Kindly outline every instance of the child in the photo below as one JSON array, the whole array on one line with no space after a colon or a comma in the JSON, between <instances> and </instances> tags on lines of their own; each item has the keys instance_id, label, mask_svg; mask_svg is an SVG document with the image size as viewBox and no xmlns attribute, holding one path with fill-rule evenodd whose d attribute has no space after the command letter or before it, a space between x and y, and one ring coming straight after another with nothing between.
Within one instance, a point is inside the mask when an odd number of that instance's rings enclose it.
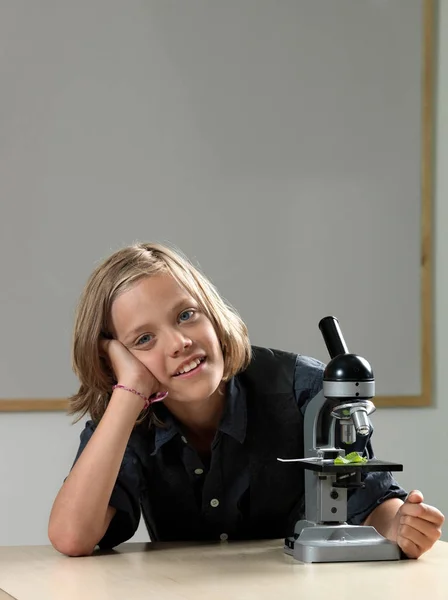
<instances>
[{"instance_id":1,"label":"child","mask_svg":"<svg viewBox=\"0 0 448 600\"><path fill-rule=\"evenodd\" d=\"M74 465L55 500L49 522L49 537L54 547L67 556L91 555L96 545L109 549L133 537L142 512L151 540L205 540L283 538L292 535L295 523L303 515L304 477L297 463L281 464L276 457L303 457L303 413L307 402L321 390L324 364L302 355L250 346L246 327L236 312L224 302L212 284L181 254L159 244L139 244L119 250L98 267L91 276L79 302L74 332L73 364L81 385L70 405L70 414L89 415ZM365 488L351 492L348 503L348 523L373 525L381 534L397 542L407 556L417 558L439 539L444 516L435 508L424 504L422 494L416 490L408 496L389 473L369 473L365 478Z\"/></svg>"}]
</instances>

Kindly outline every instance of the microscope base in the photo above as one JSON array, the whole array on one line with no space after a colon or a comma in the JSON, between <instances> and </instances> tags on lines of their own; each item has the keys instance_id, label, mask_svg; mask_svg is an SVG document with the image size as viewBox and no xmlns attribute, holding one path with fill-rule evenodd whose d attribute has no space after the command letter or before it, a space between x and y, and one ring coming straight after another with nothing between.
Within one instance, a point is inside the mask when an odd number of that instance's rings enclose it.
<instances>
[{"instance_id":1,"label":"microscope base","mask_svg":"<svg viewBox=\"0 0 448 600\"><path fill-rule=\"evenodd\" d=\"M284 551L299 561L307 563L322 562L348 562L371 561L400 560L400 549L396 544L388 540L378 533L373 526L356 526L344 524L332 525L319 525L306 521L300 521L296 526L296 533L300 531L298 538L292 537L286 538L285 542Z\"/></svg>"}]
</instances>

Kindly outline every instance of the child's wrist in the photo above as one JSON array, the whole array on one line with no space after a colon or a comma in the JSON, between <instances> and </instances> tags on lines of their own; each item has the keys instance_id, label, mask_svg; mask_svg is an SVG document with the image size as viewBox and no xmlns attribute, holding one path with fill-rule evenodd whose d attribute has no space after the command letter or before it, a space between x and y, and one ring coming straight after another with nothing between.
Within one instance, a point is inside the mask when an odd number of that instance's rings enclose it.
<instances>
[{"instance_id":1,"label":"child's wrist","mask_svg":"<svg viewBox=\"0 0 448 600\"><path fill-rule=\"evenodd\" d=\"M149 386L137 383L133 383L131 380L124 383L119 382L113 386L112 390L120 390L134 396L135 398L139 398L143 405L143 409L148 408L150 404L154 401L159 401L164 398L168 394L159 392L159 393L152 392Z\"/></svg>"},{"instance_id":2,"label":"child's wrist","mask_svg":"<svg viewBox=\"0 0 448 600\"><path fill-rule=\"evenodd\" d=\"M147 408L149 405L149 394L143 392L139 390L144 388L141 387L138 389L138 386L134 387L136 385L131 383L127 384L122 383L118 383L112 386L112 391L119 390L126 392L135 396L139 397L143 404L143 408Z\"/></svg>"}]
</instances>

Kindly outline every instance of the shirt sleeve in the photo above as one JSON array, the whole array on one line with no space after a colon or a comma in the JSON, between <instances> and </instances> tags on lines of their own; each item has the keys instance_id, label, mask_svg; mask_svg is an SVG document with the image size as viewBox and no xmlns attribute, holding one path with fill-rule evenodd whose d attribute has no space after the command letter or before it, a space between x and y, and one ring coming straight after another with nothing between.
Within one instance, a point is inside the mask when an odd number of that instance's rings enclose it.
<instances>
[{"instance_id":1,"label":"shirt sleeve","mask_svg":"<svg viewBox=\"0 0 448 600\"><path fill-rule=\"evenodd\" d=\"M110 549L130 539L134 534L138 527L140 519L140 504L139 500L140 476L138 460L129 444L126 449L118 475L108 504L117 510L105 534L98 544L101 549ZM96 427L93 421L87 421L85 427L80 436L80 443L73 466L79 458L94 432Z\"/></svg>"},{"instance_id":2,"label":"shirt sleeve","mask_svg":"<svg viewBox=\"0 0 448 600\"><path fill-rule=\"evenodd\" d=\"M348 523L356 525L362 524L369 514L381 503L391 498L399 498L404 500L408 493L398 484L390 472L369 472L362 477L365 488L358 488L348 493L347 514ZM323 386L323 375L325 367L324 363L310 357L298 355L296 363L294 382L294 393L300 409L304 413L308 404L321 390ZM370 459L375 458L371 442L371 432L367 445L364 440L359 440L360 444L352 445L351 450L357 450L356 446L359 446L359 450Z\"/></svg>"},{"instance_id":3,"label":"shirt sleeve","mask_svg":"<svg viewBox=\"0 0 448 600\"><path fill-rule=\"evenodd\" d=\"M398 498L404 501L408 494L397 482L390 471L384 472L373 472L365 473L361 478L365 487L352 490L348 493L347 516L347 521L349 524L358 525L362 524L371 512L383 502L392 498ZM376 458L375 457L370 438L362 454L370 459Z\"/></svg>"},{"instance_id":4,"label":"shirt sleeve","mask_svg":"<svg viewBox=\"0 0 448 600\"><path fill-rule=\"evenodd\" d=\"M323 386L323 375L325 367L324 363L314 358L302 355L297 355L294 377L294 392L296 400L303 414L308 404L321 390Z\"/></svg>"}]
</instances>

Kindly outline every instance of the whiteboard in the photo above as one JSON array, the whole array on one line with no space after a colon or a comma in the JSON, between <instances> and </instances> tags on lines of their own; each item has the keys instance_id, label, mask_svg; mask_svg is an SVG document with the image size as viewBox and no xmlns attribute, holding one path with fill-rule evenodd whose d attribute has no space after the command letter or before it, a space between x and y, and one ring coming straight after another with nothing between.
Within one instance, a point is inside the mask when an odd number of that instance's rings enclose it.
<instances>
[{"instance_id":1,"label":"whiteboard","mask_svg":"<svg viewBox=\"0 0 448 600\"><path fill-rule=\"evenodd\" d=\"M329 361L317 322L327 314L338 317L350 351L363 355L374 368L379 405L430 404L431 301L430 270L430 166L432 2L419 0L233 0L145 1L94 0L17 2L0 4L0 59L2 86L0 188L1 345L0 410L60 410L79 385L71 371L70 345L75 304L92 269L114 250L137 241L163 241L182 249L208 276L246 321L253 344L299 352Z\"/></svg>"}]
</instances>

